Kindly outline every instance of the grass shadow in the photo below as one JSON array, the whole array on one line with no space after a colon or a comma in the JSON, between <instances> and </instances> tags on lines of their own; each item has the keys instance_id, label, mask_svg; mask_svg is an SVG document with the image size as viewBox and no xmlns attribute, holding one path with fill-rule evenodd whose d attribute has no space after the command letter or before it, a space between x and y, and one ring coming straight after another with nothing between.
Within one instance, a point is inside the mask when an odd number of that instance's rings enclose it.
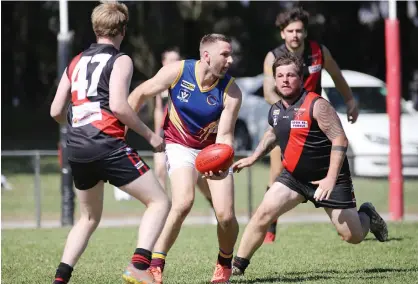
<instances>
[{"instance_id":1,"label":"grass shadow","mask_svg":"<svg viewBox=\"0 0 418 284\"><path fill-rule=\"evenodd\" d=\"M389 239L385 242L396 241L402 241L406 239L412 239L409 237L394 237L392 238L387 238ZM367 238L362 241L367 242L373 241L374 242L378 242L378 240L373 237L369 237L371 238Z\"/></svg>"},{"instance_id":2,"label":"grass shadow","mask_svg":"<svg viewBox=\"0 0 418 284\"><path fill-rule=\"evenodd\" d=\"M324 270L308 271L298 271L285 273L281 276L270 275L262 278L250 279L245 279L245 277L235 277L232 279L234 283L250 284L251 283L277 283L281 282L286 283L300 283L312 281L329 280L335 278L341 279L341 276L344 275L344 279L352 278L355 279L375 279L386 278L385 274L390 273L415 272L418 272L418 267L414 267L412 268L399 269L397 268L378 268L362 269L351 271Z\"/></svg>"}]
</instances>

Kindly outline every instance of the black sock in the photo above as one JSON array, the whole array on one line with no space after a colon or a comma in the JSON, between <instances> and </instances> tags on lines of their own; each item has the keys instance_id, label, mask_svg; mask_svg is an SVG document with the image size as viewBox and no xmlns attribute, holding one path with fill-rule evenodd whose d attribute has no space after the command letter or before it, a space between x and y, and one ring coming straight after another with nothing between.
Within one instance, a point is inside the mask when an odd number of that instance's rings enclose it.
<instances>
[{"instance_id":1,"label":"black sock","mask_svg":"<svg viewBox=\"0 0 418 284\"><path fill-rule=\"evenodd\" d=\"M272 234L276 234L277 220L275 221L269 226L268 231L269 232L274 233Z\"/></svg>"},{"instance_id":2,"label":"black sock","mask_svg":"<svg viewBox=\"0 0 418 284\"><path fill-rule=\"evenodd\" d=\"M238 257L239 256L235 256L234 258L233 265L238 268L243 272L245 272L246 269L250 263L251 262L247 259Z\"/></svg>"},{"instance_id":3,"label":"black sock","mask_svg":"<svg viewBox=\"0 0 418 284\"><path fill-rule=\"evenodd\" d=\"M73 269L70 265L60 262L60 263L56 271L55 278L53 284L65 284L69 282Z\"/></svg>"},{"instance_id":4,"label":"black sock","mask_svg":"<svg viewBox=\"0 0 418 284\"><path fill-rule=\"evenodd\" d=\"M233 252L229 253L230 254L223 252L220 248L218 256L218 263L223 266L228 267L230 270L232 266L232 262Z\"/></svg>"},{"instance_id":5,"label":"black sock","mask_svg":"<svg viewBox=\"0 0 418 284\"><path fill-rule=\"evenodd\" d=\"M134 266L136 268L140 270L145 270L149 268L151 262L152 252L141 248L137 248L134 253L133 257L132 258L132 263Z\"/></svg>"}]
</instances>

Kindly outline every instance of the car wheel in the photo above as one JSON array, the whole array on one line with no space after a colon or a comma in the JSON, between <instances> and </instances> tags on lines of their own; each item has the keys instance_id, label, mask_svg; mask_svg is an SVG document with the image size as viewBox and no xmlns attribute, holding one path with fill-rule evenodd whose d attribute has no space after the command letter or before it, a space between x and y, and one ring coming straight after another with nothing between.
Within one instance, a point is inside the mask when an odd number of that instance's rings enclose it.
<instances>
[{"instance_id":1,"label":"car wheel","mask_svg":"<svg viewBox=\"0 0 418 284\"><path fill-rule=\"evenodd\" d=\"M252 144L252 142L251 137L247 128L244 122L240 120L238 120L235 127L234 140L234 147L235 151L246 151L251 150Z\"/></svg>"}]
</instances>

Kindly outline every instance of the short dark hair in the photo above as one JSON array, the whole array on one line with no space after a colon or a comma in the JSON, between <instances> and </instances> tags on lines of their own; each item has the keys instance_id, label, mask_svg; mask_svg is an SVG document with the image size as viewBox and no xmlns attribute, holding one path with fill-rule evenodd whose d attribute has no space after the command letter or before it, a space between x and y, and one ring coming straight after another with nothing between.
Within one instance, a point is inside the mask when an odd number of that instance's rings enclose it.
<instances>
[{"instance_id":1,"label":"short dark hair","mask_svg":"<svg viewBox=\"0 0 418 284\"><path fill-rule=\"evenodd\" d=\"M301 77L303 76L303 63L302 59L293 53L291 52L286 52L279 56L277 57L274 62L272 68L274 78L276 75L276 68L280 66L286 65L295 64L297 70L297 74Z\"/></svg>"},{"instance_id":2,"label":"short dark hair","mask_svg":"<svg viewBox=\"0 0 418 284\"><path fill-rule=\"evenodd\" d=\"M280 28L282 32L289 24L293 22L300 21L303 23L305 29L306 29L309 21L309 13L302 8L300 7L295 7L288 11L278 14L276 20L276 26Z\"/></svg>"},{"instance_id":3,"label":"short dark hair","mask_svg":"<svg viewBox=\"0 0 418 284\"><path fill-rule=\"evenodd\" d=\"M231 44L232 41L231 38L225 35L221 34L211 33L213 34L208 34L202 37L199 48L200 52L202 52L202 48L205 44L210 43L214 43L219 41L223 41Z\"/></svg>"},{"instance_id":4,"label":"short dark hair","mask_svg":"<svg viewBox=\"0 0 418 284\"><path fill-rule=\"evenodd\" d=\"M163 61L165 58L167 54L167 53L171 52L175 52L180 55L180 51L178 47L176 46L172 47L170 47L164 50L161 55L161 60Z\"/></svg>"}]
</instances>

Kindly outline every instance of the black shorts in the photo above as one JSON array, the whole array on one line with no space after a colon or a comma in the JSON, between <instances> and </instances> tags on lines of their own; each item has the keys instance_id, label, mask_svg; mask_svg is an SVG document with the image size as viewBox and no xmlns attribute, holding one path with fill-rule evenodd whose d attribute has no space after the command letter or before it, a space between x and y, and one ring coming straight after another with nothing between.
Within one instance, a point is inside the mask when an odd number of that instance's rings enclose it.
<instances>
[{"instance_id":1,"label":"black shorts","mask_svg":"<svg viewBox=\"0 0 418 284\"><path fill-rule=\"evenodd\" d=\"M303 196L305 199L304 204L309 200L317 207L323 207L328 208L341 209L356 208L356 202L353 185L352 184L351 178L339 179L336 184L328 200L316 201L314 197L315 192L318 185L314 185L308 182L304 182L299 180L292 176L292 174L285 169L284 169L276 180L276 181L281 183Z\"/></svg>"},{"instance_id":2,"label":"black shorts","mask_svg":"<svg viewBox=\"0 0 418 284\"><path fill-rule=\"evenodd\" d=\"M69 161L72 171L75 187L80 190L90 189L102 180L118 187L128 184L147 172L150 168L138 155L136 151L129 147L123 147L112 152L108 155L98 160L85 163Z\"/></svg>"}]
</instances>

